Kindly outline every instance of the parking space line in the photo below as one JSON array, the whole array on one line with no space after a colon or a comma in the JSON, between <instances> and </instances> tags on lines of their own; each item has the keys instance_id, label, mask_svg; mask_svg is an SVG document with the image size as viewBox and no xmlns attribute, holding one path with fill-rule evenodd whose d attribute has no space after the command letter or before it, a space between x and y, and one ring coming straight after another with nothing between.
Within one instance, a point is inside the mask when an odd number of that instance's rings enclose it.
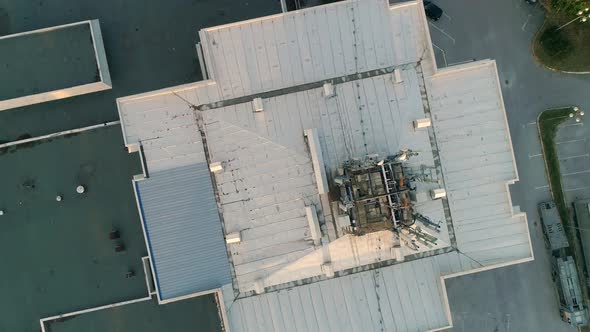
<instances>
[{"instance_id":1,"label":"parking space line","mask_svg":"<svg viewBox=\"0 0 590 332\"><path fill-rule=\"evenodd\" d=\"M533 14L528 14L528 16L526 20L522 26L521 28L523 32L524 30L525 32L525 29L532 15Z\"/></svg>"},{"instance_id":2,"label":"parking space line","mask_svg":"<svg viewBox=\"0 0 590 332\"><path fill-rule=\"evenodd\" d=\"M535 190L545 189L549 188L549 185L543 185L545 186L541 186L535 187Z\"/></svg>"},{"instance_id":3,"label":"parking space line","mask_svg":"<svg viewBox=\"0 0 590 332\"><path fill-rule=\"evenodd\" d=\"M583 122L577 122L579 123L567 124L562 127L577 126L583 126Z\"/></svg>"},{"instance_id":4,"label":"parking space line","mask_svg":"<svg viewBox=\"0 0 590 332\"><path fill-rule=\"evenodd\" d=\"M449 67L448 66L446 58L446 54L444 50L435 44L433 42L432 44L436 49L440 50L441 53L443 57L443 62L444 60L445 67Z\"/></svg>"},{"instance_id":5,"label":"parking space line","mask_svg":"<svg viewBox=\"0 0 590 332\"><path fill-rule=\"evenodd\" d=\"M447 14L443 12L443 14L447 19L448 17L449 21L452 21L452 18Z\"/></svg>"},{"instance_id":6,"label":"parking space line","mask_svg":"<svg viewBox=\"0 0 590 332\"><path fill-rule=\"evenodd\" d=\"M533 155L529 154L529 159L531 159L537 157L542 156L542 153L537 153L539 154L535 154Z\"/></svg>"},{"instance_id":7,"label":"parking space line","mask_svg":"<svg viewBox=\"0 0 590 332\"><path fill-rule=\"evenodd\" d=\"M581 155L570 156L568 157L559 158L559 160L566 160L578 158L585 157L589 157L590 155L590 154L583 154Z\"/></svg>"},{"instance_id":8,"label":"parking space line","mask_svg":"<svg viewBox=\"0 0 590 332\"><path fill-rule=\"evenodd\" d=\"M454 38L442 29L437 26L431 22L428 22L429 24L430 25L436 29L447 37L452 40L453 44L457 43L456 42L455 38Z\"/></svg>"},{"instance_id":9,"label":"parking space line","mask_svg":"<svg viewBox=\"0 0 590 332\"><path fill-rule=\"evenodd\" d=\"M590 170L584 170L586 171L581 171L568 173L564 173L563 176L569 176L573 175L586 173L590 173Z\"/></svg>"},{"instance_id":10,"label":"parking space line","mask_svg":"<svg viewBox=\"0 0 590 332\"><path fill-rule=\"evenodd\" d=\"M586 138L582 138L584 139L580 139L570 140L566 141L556 142L556 145L564 144L569 143L581 142L586 141Z\"/></svg>"},{"instance_id":11,"label":"parking space line","mask_svg":"<svg viewBox=\"0 0 590 332\"><path fill-rule=\"evenodd\" d=\"M590 186L584 186L586 187L581 187L569 189L564 189L565 192L574 191L586 189L590 189Z\"/></svg>"}]
</instances>

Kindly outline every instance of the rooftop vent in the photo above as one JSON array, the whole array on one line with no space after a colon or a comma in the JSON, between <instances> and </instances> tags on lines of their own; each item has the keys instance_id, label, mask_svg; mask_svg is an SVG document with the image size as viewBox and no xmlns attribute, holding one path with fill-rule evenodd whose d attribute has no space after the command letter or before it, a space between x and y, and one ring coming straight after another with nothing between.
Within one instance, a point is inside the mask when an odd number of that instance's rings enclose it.
<instances>
[{"instance_id":1,"label":"rooftop vent","mask_svg":"<svg viewBox=\"0 0 590 332\"><path fill-rule=\"evenodd\" d=\"M252 103L253 103L253 108L254 112L261 112L264 110L262 98L255 98Z\"/></svg>"},{"instance_id":2,"label":"rooftop vent","mask_svg":"<svg viewBox=\"0 0 590 332\"><path fill-rule=\"evenodd\" d=\"M333 84L329 82L323 84L323 93L326 98L332 97L335 96L335 92Z\"/></svg>"}]
</instances>

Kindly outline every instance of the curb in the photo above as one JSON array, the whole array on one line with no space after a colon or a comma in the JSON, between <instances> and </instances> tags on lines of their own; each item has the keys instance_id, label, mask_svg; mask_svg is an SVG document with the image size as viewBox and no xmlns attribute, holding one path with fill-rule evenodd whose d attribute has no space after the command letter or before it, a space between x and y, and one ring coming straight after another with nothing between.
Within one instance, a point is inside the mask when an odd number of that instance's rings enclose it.
<instances>
[{"instance_id":1,"label":"curb","mask_svg":"<svg viewBox=\"0 0 590 332\"><path fill-rule=\"evenodd\" d=\"M543 143L540 127L540 118L543 113L550 111L568 108L568 107L573 109L575 106L571 105L571 106L556 107L547 109L539 113L537 117L537 125L539 141L540 143L543 155L543 159L545 167L545 171L548 181L549 186L551 193L552 199L555 200L555 198L553 192L552 184L550 179L549 168L547 162L545 150L545 147ZM564 192L563 187L563 182L562 184L560 180L561 186L561 191ZM561 177L561 174L558 175ZM564 195L564 199L565 201L565 197Z\"/></svg>"},{"instance_id":2,"label":"curb","mask_svg":"<svg viewBox=\"0 0 590 332\"><path fill-rule=\"evenodd\" d=\"M536 54L535 51L535 45L540 33L545 25L547 21L547 19L545 19L543 23L535 33L532 40L530 47L533 57L537 63L546 69L555 72L565 74L582 75L586 75L590 74L590 71L576 72L561 70L554 68L551 67L542 62Z\"/></svg>"}]
</instances>

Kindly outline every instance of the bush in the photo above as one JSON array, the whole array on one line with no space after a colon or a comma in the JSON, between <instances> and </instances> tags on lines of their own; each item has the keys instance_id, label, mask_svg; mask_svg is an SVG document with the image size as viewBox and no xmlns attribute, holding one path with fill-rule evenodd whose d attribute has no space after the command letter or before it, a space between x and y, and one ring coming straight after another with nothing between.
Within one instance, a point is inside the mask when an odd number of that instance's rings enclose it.
<instances>
[{"instance_id":1,"label":"bush","mask_svg":"<svg viewBox=\"0 0 590 332\"><path fill-rule=\"evenodd\" d=\"M573 45L568 38L561 30L557 30L557 26L550 26L544 30L539 40L541 45L544 49L548 55L553 57L561 55L570 53L573 49Z\"/></svg>"}]
</instances>

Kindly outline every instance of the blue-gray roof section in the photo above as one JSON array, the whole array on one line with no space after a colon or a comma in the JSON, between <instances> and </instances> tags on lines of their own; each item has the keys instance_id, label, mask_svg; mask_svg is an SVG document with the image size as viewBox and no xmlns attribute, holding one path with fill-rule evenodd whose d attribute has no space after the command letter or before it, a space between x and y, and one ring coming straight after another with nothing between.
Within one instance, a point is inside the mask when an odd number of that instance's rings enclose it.
<instances>
[{"instance_id":1,"label":"blue-gray roof section","mask_svg":"<svg viewBox=\"0 0 590 332\"><path fill-rule=\"evenodd\" d=\"M205 162L151 173L149 178L135 183L141 213L153 266L160 299L165 300L216 288L231 282L230 268L222 229L208 166Z\"/></svg>"}]
</instances>

